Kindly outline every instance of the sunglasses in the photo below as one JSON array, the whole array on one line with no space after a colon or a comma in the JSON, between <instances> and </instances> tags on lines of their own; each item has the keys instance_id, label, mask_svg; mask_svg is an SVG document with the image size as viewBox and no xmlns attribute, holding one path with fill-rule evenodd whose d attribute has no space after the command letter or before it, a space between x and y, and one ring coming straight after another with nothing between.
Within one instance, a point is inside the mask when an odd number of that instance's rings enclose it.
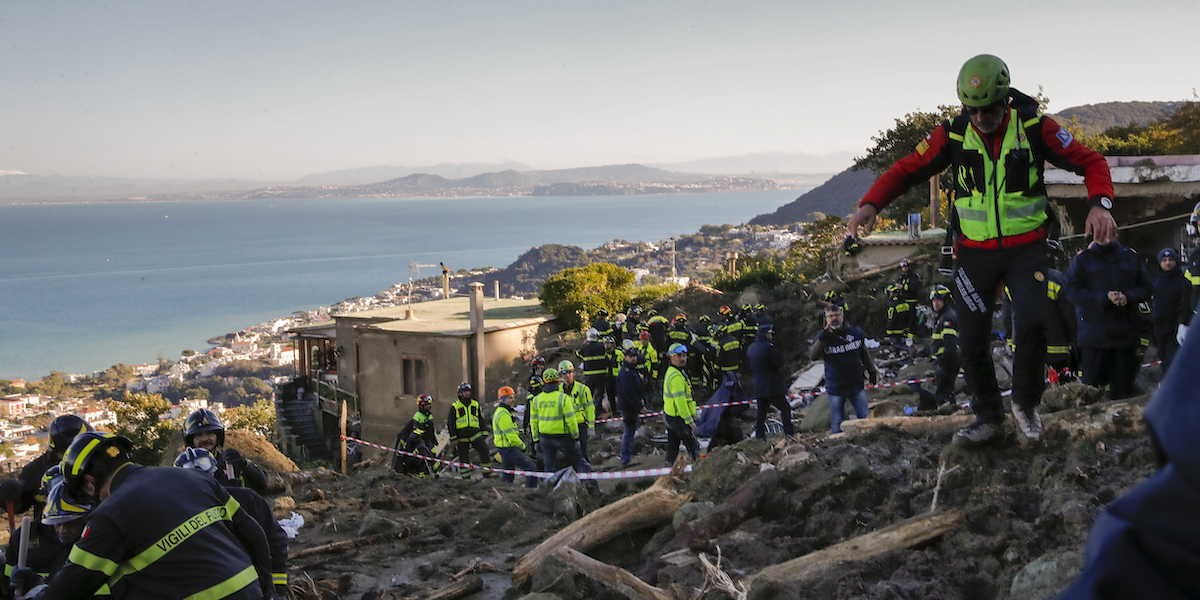
<instances>
[{"instance_id":1,"label":"sunglasses","mask_svg":"<svg viewBox=\"0 0 1200 600\"><path fill-rule=\"evenodd\" d=\"M988 113L992 114L1001 112L1005 105L1002 103L998 102L982 107L978 107L964 106L963 109L965 115L972 116L978 113Z\"/></svg>"}]
</instances>

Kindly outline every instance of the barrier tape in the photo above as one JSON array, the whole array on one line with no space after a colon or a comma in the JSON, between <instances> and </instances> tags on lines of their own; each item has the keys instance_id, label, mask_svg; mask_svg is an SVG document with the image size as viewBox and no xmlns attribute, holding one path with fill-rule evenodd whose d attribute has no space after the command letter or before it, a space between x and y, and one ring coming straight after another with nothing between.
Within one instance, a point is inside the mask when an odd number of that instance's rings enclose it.
<instances>
[{"instance_id":1,"label":"barrier tape","mask_svg":"<svg viewBox=\"0 0 1200 600\"><path fill-rule=\"evenodd\" d=\"M340 436L342 440L353 442L400 455L443 464L459 468L474 469L517 476L530 476L545 479L553 477L556 473L552 472L514 470L482 466L443 459L400 450L376 444L363 440L346 436ZM624 471L577 473L578 479L600 480L651 477L655 477L665 475L671 472L670 466L653 469L643 469ZM684 472L691 472L693 465L687 465Z\"/></svg>"}]
</instances>

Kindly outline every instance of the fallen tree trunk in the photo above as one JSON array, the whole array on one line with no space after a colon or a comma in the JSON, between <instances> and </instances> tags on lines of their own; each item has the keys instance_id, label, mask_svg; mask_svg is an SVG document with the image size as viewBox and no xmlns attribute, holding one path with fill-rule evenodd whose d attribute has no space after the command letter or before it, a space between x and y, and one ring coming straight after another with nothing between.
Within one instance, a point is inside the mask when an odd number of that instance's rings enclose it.
<instances>
[{"instance_id":1,"label":"fallen tree trunk","mask_svg":"<svg viewBox=\"0 0 1200 600\"><path fill-rule=\"evenodd\" d=\"M320 553L337 552L358 548L364 546L404 538L406 531L388 532L332 543L296 551L289 554L289 559L295 559Z\"/></svg>"},{"instance_id":2,"label":"fallen tree trunk","mask_svg":"<svg viewBox=\"0 0 1200 600\"><path fill-rule=\"evenodd\" d=\"M562 561L565 565L602 584L621 593L631 600L676 600L669 592L647 583L625 570L594 559L570 548L563 546L554 551L554 557Z\"/></svg>"},{"instance_id":3,"label":"fallen tree trunk","mask_svg":"<svg viewBox=\"0 0 1200 600\"><path fill-rule=\"evenodd\" d=\"M638 574L640 578L651 583L656 583L658 571L667 565L662 556L684 549L696 549L697 544L705 546L713 539L733 530L744 521L756 514L763 499L778 483L782 473L778 470L772 469L756 474L740 486L719 506L711 513L684 525L675 537L658 550L659 558L655 559L642 568Z\"/></svg>"},{"instance_id":4,"label":"fallen tree trunk","mask_svg":"<svg viewBox=\"0 0 1200 600\"><path fill-rule=\"evenodd\" d=\"M786 584L807 580L842 562L865 560L896 550L908 548L932 539L965 523L965 515L955 508L944 512L920 515L789 561L765 568L750 578L751 587L775 583Z\"/></svg>"},{"instance_id":5,"label":"fallen tree trunk","mask_svg":"<svg viewBox=\"0 0 1200 600\"><path fill-rule=\"evenodd\" d=\"M679 494L674 490L680 482L686 460L682 458L675 463L670 474L662 476L648 489L603 507L575 521L545 541L521 558L512 574L513 585L521 589L526 589L543 561L561 547L567 547L584 552L616 537L638 530L656 526L671 519L676 511L691 498L691 494Z\"/></svg>"},{"instance_id":6,"label":"fallen tree trunk","mask_svg":"<svg viewBox=\"0 0 1200 600\"><path fill-rule=\"evenodd\" d=\"M483 590L483 580L478 576L471 576L439 590L433 594L426 597L426 600L456 600L470 595Z\"/></svg>"},{"instance_id":7,"label":"fallen tree trunk","mask_svg":"<svg viewBox=\"0 0 1200 600\"><path fill-rule=\"evenodd\" d=\"M842 422L842 429L849 436L860 434L870 431L877 427L884 426L892 427L908 433L928 433L941 431L954 430L970 425L976 419L972 415L949 415L947 416L910 417L875 417L850 420Z\"/></svg>"}]
</instances>

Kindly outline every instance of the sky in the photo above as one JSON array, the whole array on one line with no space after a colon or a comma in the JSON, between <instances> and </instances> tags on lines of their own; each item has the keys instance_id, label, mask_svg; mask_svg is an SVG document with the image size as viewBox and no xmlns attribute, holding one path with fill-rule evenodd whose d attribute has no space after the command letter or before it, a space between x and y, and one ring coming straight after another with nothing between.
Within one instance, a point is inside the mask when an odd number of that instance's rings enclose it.
<instances>
[{"instance_id":1,"label":"sky","mask_svg":"<svg viewBox=\"0 0 1200 600\"><path fill-rule=\"evenodd\" d=\"M635 162L664 163L756 153L863 154L874 136L907 113L955 103L954 82L961 63L978 53L997 54L1010 66L1015 87L1034 94L1040 84L1053 110L1106 101L1191 100L1200 84L1200 54L1195 48L1198 1L990 2L923 0L652 1L486 1L220 2L27 2L0 0L0 170L48 175L289 180L313 173L378 165L419 166L450 162L518 161L539 170Z\"/></svg>"}]
</instances>

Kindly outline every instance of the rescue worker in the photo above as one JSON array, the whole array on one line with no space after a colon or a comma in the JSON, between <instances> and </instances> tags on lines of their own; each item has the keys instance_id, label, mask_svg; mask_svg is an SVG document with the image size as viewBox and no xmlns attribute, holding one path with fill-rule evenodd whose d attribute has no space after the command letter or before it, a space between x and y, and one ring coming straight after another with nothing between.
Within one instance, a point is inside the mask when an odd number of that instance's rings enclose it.
<instances>
[{"instance_id":1,"label":"rescue worker","mask_svg":"<svg viewBox=\"0 0 1200 600\"><path fill-rule=\"evenodd\" d=\"M626 340L621 368L617 377L617 405L622 417L624 428L620 449L620 456L622 467L627 467L633 464L633 446L635 434L640 421L640 412L647 402L645 381L638 371L638 366L643 360L633 340Z\"/></svg>"},{"instance_id":2,"label":"rescue worker","mask_svg":"<svg viewBox=\"0 0 1200 600\"><path fill-rule=\"evenodd\" d=\"M237 501L241 509L251 516L262 528L267 538L272 572L272 578L276 594L283 599L289 597L287 572L288 538L286 533L275 518L271 507L261 495L251 489L242 487L230 487L226 489L232 498ZM193 469L214 477L218 469L216 459L203 448L188 448L174 460L174 466L187 469Z\"/></svg>"},{"instance_id":3,"label":"rescue worker","mask_svg":"<svg viewBox=\"0 0 1200 600\"><path fill-rule=\"evenodd\" d=\"M580 454L583 458L583 464L589 464L589 468L580 472L590 472L590 463L587 453L589 431L594 433L595 427L595 408L590 389L576 381L574 376L575 368L572 362L568 360L563 360L558 364L559 386L560 390L572 399L578 430L577 440L580 446Z\"/></svg>"},{"instance_id":4,"label":"rescue worker","mask_svg":"<svg viewBox=\"0 0 1200 600\"><path fill-rule=\"evenodd\" d=\"M668 332L668 338L671 343L680 343L688 345L692 342L693 338L691 329L687 326L687 316L681 313L676 315Z\"/></svg>"},{"instance_id":5,"label":"rescue worker","mask_svg":"<svg viewBox=\"0 0 1200 600\"><path fill-rule=\"evenodd\" d=\"M1200 303L1200 246L1191 253L1189 264L1184 271L1184 275L1191 285L1191 315L1195 314ZM1186 227L1187 235L1194 241L1200 237L1200 201L1194 207ZM1182 346L1191 319L1189 318L1178 328L1177 340Z\"/></svg>"},{"instance_id":6,"label":"rescue worker","mask_svg":"<svg viewBox=\"0 0 1200 600\"><path fill-rule=\"evenodd\" d=\"M632 306L627 313L627 318L622 328L622 338L629 340L637 340L640 332L642 312L641 306Z\"/></svg>"},{"instance_id":7,"label":"rescue worker","mask_svg":"<svg viewBox=\"0 0 1200 600\"><path fill-rule=\"evenodd\" d=\"M900 286L901 292L904 299L910 306L915 308L918 304L920 296L919 296L922 283L920 276L912 269L907 257L900 260L901 274L896 283Z\"/></svg>"},{"instance_id":8,"label":"rescue worker","mask_svg":"<svg viewBox=\"0 0 1200 600\"><path fill-rule=\"evenodd\" d=\"M791 416L791 407L786 398L787 386L784 369L786 361L784 356L773 344L773 326L769 324L759 325L758 336L747 352L749 365L753 378L754 391L757 398L757 412L755 428L755 438L762 440L766 440L766 415L773 406L780 411L784 435L791 437L795 434Z\"/></svg>"},{"instance_id":9,"label":"rescue worker","mask_svg":"<svg viewBox=\"0 0 1200 600\"><path fill-rule=\"evenodd\" d=\"M608 320L609 312L605 309L599 309L593 322L591 328L596 330L597 335L602 338L602 337L612 335L612 323Z\"/></svg>"},{"instance_id":10,"label":"rescue worker","mask_svg":"<svg viewBox=\"0 0 1200 600\"><path fill-rule=\"evenodd\" d=\"M85 432L75 437L62 459L65 492L77 501L94 506L86 530L71 550L67 562L35 598L84 598L92 595L107 582L114 598L198 598L251 600L274 595L268 546L264 531L216 479L188 469L143 467L132 463L128 455L133 445L128 439L103 432Z\"/></svg>"},{"instance_id":11,"label":"rescue worker","mask_svg":"<svg viewBox=\"0 0 1200 600\"><path fill-rule=\"evenodd\" d=\"M814 341L809 352L810 360L824 360L825 377L831 415L831 433L841 433L841 424L845 418L845 403L850 402L858 418L866 418L868 414L868 401L863 382L865 371L872 385L878 381L879 374L865 343L867 336L861 329L848 325L839 309L831 304L824 308L825 326Z\"/></svg>"},{"instance_id":12,"label":"rescue worker","mask_svg":"<svg viewBox=\"0 0 1200 600\"><path fill-rule=\"evenodd\" d=\"M589 389L595 404L594 410L601 413L601 407L604 397L608 395L612 369L610 348L593 328L586 333L586 342L577 353L582 362L583 380ZM608 404L613 405L611 397Z\"/></svg>"},{"instance_id":13,"label":"rescue worker","mask_svg":"<svg viewBox=\"0 0 1200 600\"><path fill-rule=\"evenodd\" d=\"M727 328L723 327L717 331L717 363L722 375L722 380L735 379L743 357L743 347L736 333Z\"/></svg>"},{"instance_id":14,"label":"rescue worker","mask_svg":"<svg viewBox=\"0 0 1200 600\"><path fill-rule=\"evenodd\" d=\"M1046 313L1046 345L1045 363L1048 368L1048 378L1051 382L1060 383L1073 378L1077 367L1076 339L1077 335L1077 320L1074 304L1067 300L1064 288L1066 281L1066 275L1057 269L1051 268L1046 272L1047 296L1050 306ZM1010 289L1005 285L1002 299L1001 320L1005 327L1004 333L1010 352L1016 352L1012 334L1012 298Z\"/></svg>"},{"instance_id":15,"label":"rescue worker","mask_svg":"<svg viewBox=\"0 0 1200 600\"><path fill-rule=\"evenodd\" d=\"M534 399L530 414L531 428L531 438L534 444L540 444L545 470L551 473L570 465L580 472L583 460L579 452L577 439L579 434L573 400L569 395L560 390L559 374L555 369L549 368L542 374L543 390Z\"/></svg>"},{"instance_id":16,"label":"rescue worker","mask_svg":"<svg viewBox=\"0 0 1200 600\"><path fill-rule=\"evenodd\" d=\"M911 332L915 314L915 305L911 305L903 297L904 292L899 284L893 282L884 289L890 301L887 313L886 335L890 338L895 347L907 346L912 336Z\"/></svg>"},{"instance_id":17,"label":"rescue worker","mask_svg":"<svg viewBox=\"0 0 1200 600\"><path fill-rule=\"evenodd\" d=\"M624 338L625 324L628 319L627 315L623 313L617 313L612 324L612 335L617 348L620 348Z\"/></svg>"},{"instance_id":18,"label":"rescue worker","mask_svg":"<svg viewBox=\"0 0 1200 600\"><path fill-rule=\"evenodd\" d=\"M1108 386L1111 400L1134 396L1134 381L1140 365L1138 354L1142 339L1138 304L1149 301L1153 289L1141 260L1136 253L1113 240L1106 244L1093 243L1074 258L1067 275L1066 292L1069 300L1076 306L1079 322L1080 363L1083 384L1100 387Z\"/></svg>"},{"instance_id":19,"label":"rescue worker","mask_svg":"<svg viewBox=\"0 0 1200 600\"><path fill-rule=\"evenodd\" d=\"M530 378L528 385L528 390L525 403L524 418L522 425L523 430L526 436L532 439L530 436L532 407L534 398L543 391L543 382L540 374ZM536 462L538 449L536 443L531 446L531 456Z\"/></svg>"},{"instance_id":20,"label":"rescue worker","mask_svg":"<svg viewBox=\"0 0 1200 600\"><path fill-rule=\"evenodd\" d=\"M470 383L462 382L458 388L456 401L452 404L448 413L447 424L451 440L457 443L458 462L469 464L469 451L474 448L479 457L479 466L490 467L490 454L485 440L486 432L482 426L483 420L480 405L473 396L473 389ZM464 479L469 479L474 469L459 467L460 476ZM484 477L491 477L491 471L484 471Z\"/></svg>"},{"instance_id":21,"label":"rescue worker","mask_svg":"<svg viewBox=\"0 0 1200 600\"><path fill-rule=\"evenodd\" d=\"M661 371L659 357L659 352L654 346L648 331L639 332L636 348L643 357L643 361L639 365L639 371L647 381L653 381L657 382L661 376Z\"/></svg>"},{"instance_id":22,"label":"rescue worker","mask_svg":"<svg viewBox=\"0 0 1200 600\"><path fill-rule=\"evenodd\" d=\"M612 336L608 336L603 339L608 355L608 361L611 366L606 390L606 395L609 400L610 410L610 415L618 415L616 382L619 371L624 359L624 353L621 347L617 347L621 344ZM602 406L599 398L594 398L595 404L595 410L597 414L601 413Z\"/></svg>"},{"instance_id":23,"label":"rescue worker","mask_svg":"<svg viewBox=\"0 0 1200 600\"><path fill-rule=\"evenodd\" d=\"M515 470L536 471L536 465L524 452L526 445L521 439L512 412L512 404L515 398L515 390L509 386L503 386L498 391L498 403L493 415L493 442L500 457L502 469ZM535 488L537 484L537 477L529 475L525 477L525 488ZM502 482L511 483L515 478L513 474L502 473L500 477Z\"/></svg>"},{"instance_id":24,"label":"rescue worker","mask_svg":"<svg viewBox=\"0 0 1200 600\"><path fill-rule=\"evenodd\" d=\"M406 425L397 435L394 449L432 457L437 443L434 420L432 413L433 398L427 394L421 394L417 401L417 411ZM436 475L440 464L414 457L395 454L392 463L392 469L397 472L417 475L423 478L430 478Z\"/></svg>"},{"instance_id":25,"label":"rescue worker","mask_svg":"<svg viewBox=\"0 0 1200 600\"><path fill-rule=\"evenodd\" d=\"M56 485L61 486L62 479L60 470L56 466L46 473L50 477L47 481L48 485L46 489L39 488L38 495L43 498L41 514L38 518L31 521L27 550L26 567L43 578L48 578L62 566L72 543L60 541L53 523L43 522L49 512L48 497ZM26 592L37 584L23 582L20 574L14 578L14 570L17 566L19 555L19 546L23 525L19 525L16 529L10 532L10 539L5 553L6 561L2 580L0 580L0 591L5 599L10 599ZM57 476L50 476L51 471L57 472Z\"/></svg>"},{"instance_id":26,"label":"rescue worker","mask_svg":"<svg viewBox=\"0 0 1200 600\"><path fill-rule=\"evenodd\" d=\"M953 401L957 376L961 367L961 361L958 345L957 316L953 306L953 297L950 289L943 285L937 284L930 290L930 303L934 311L934 323L932 331L932 345L930 353L934 358L934 371L935 391L931 393L921 388L920 384L915 382L908 385L919 394L918 410L934 410L941 404Z\"/></svg>"},{"instance_id":27,"label":"rescue worker","mask_svg":"<svg viewBox=\"0 0 1200 600\"><path fill-rule=\"evenodd\" d=\"M694 435L697 426L694 421L696 406L689 381L683 372L688 360L688 351L685 345L676 343L669 347L668 354L670 363L663 381L664 418L667 429L666 463L669 467L674 464L679 451L680 442L684 445L694 463L698 458L698 443Z\"/></svg>"},{"instance_id":28,"label":"rescue worker","mask_svg":"<svg viewBox=\"0 0 1200 600\"><path fill-rule=\"evenodd\" d=\"M833 290L828 290L823 296L824 301L840 309L844 314L848 309L848 304L845 299L844 296L841 292Z\"/></svg>"},{"instance_id":29,"label":"rescue worker","mask_svg":"<svg viewBox=\"0 0 1200 600\"><path fill-rule=\"evenodd\" d=\"M45 495L42 484L43 476L49 468L59 463L66 449L77 434L93 430L90 424L75 414L57 416L50 424L48 446L46 451L25 465L17 479L5 481L0 487L0 510L6 509L8 504L12 504L12 514L19 514L33 508L35 520L40 518L45 502Z\"/></svg>"},{"instance_id":30,"label":"rescue worker","mask_svg":"<svg viewBox=\"0 0 1200 600\"><path fill-rule=\"evenodd\" d=\"M218 471L215 477L222 485L229 486L247 487L261 494L266 494L267 476L261 469L245 458L236 449L230 448L218 451L225 443L225 430L222 423L215 413L206 409L198 409L186 418L183 431L185 446L204 449L217 458Z\"/></svg>"},{"instance_id":31,"label":"rescue worker","mask_svg":"<svg viewBox=\"0 0 1200 600\"><path fill-rule=\"evenodd\" d=\"M1114 238L1118 229L1111 215L1113 188L1107 163L1102 156L1079 143L1053 120L1038 113L1037 101L1011 88L1008 67L996 56L980 55L966 61L959 73L956 92L965 109L960 116L939 125L908 155L879 177L860 202L860 208L847 224L848 242L858 237L859 228L873 229L878 212L913 185L924 182L947 167L953 165L955 209L952 219L957 259L955 274L963 365L977 421L954 435L957 443L975 446L1001 439L1004 411L989 348L992 313L1000 280L1012 287L1017 328L1013 375L1013 414L1022 436L1038 440L1043 432L1036 411L1044 389L1045 319L1045 274L1050 266L1045 252L1047 232L1052 230L1043 174L1045 160L1084 177L1091 207L1083 231L1102 244Z\"/></svg>"},{"instance_id":32,"label":"rescue worker","mask_svg":"<svg viewBox=\"0 0 1200 600\"><path fill-rule=\"evenodd\" d=\"M1165 374L1180 346L1177 336L1180 327L1186 327L1192 318L1191 301L1192 286L1179 267L1178 254L1173 248L1163 248L1157 256L1162 273L1154 282L1153 306L1152 311L1154 344Z\"/></svg>"},{"instance_id":33,"label":"rescue worker","mask_svg":"<svg viewBox=\"0 0 1200 600\"><path fill-rule=\"evenodd\" d=\"M666 318L655 313L654 315L649 317L647 321L647 329L651 336L651 340L655 348L660 349L666 349L669 345L669 323Z\"/></svg>"}]
</instances>

